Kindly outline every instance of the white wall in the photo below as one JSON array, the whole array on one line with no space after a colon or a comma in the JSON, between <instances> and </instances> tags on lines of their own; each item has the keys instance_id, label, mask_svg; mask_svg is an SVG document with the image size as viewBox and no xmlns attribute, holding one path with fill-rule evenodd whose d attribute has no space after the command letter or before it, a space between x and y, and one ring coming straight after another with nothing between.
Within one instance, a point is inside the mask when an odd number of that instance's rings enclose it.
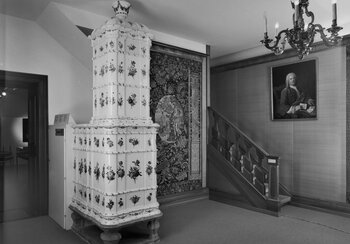
<instances>
[{"instance_id":1,"label":"white wall","mask_svg":"<svg viewBox=\"0 0 350 244\"><path fill-rule=\"evenodd\" d=\"M34 22L6 15L0 15L1 24L0 39L0 43L4 43L4 54L0 60L0 69L3 70L48 75L48 80L49 124L53 124L54 114L65 113L71 113L76 122L81 123L87 123L90 119L92 115L92 73L60 45L44 30L39 25Z\"/></svg>"},{"instance_id":2,"label":"white wall","mask_svg":"<svg viewBox=\"0 0 350 244\"><path fill-rule=\"evenodd\" d=\"M78 9L62 4L54 3L71 21L77 25L93 29L97 28L103 24L108 18L104 16L93 14L93 13ZM206 44L201 43L189 40L165 33L157 31L152 29L152 26L146 26L151 29L149 30L154 36L154 41L160 42L190 50L195 51L201 53L206 53ZM131 18L130 21L134 21Z\"/></svg>"},{"instance_id":3,"label":"white wall","mask_svg":"<svg viewBox=\"0 0 350 244\"><path fill-rule=\"evenodd\" d=\"M211 59L210 65L213 67L222 65L238 61L247 59L261 56L266 54L270 54L272 52L263 46L261 45L254 48L252 48L234 53L229 54L215 58Z\"/></svg>"}]
</instances>

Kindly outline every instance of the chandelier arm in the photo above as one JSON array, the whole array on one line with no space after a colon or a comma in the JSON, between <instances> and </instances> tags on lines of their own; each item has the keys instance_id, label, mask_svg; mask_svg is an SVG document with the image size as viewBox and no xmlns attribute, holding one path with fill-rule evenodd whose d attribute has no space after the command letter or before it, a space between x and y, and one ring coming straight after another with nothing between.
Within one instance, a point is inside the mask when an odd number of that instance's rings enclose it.
<instances>
[{"instance_id":1,"label":"chandelier arm","mask_svg":"<svg viewBox=\"0 0 350 244\"><path fill-rule=\"evenodd\" d=\"M310 23L308 26L308 28L306 32L307 32L308 40L308 47L310 47L311 49L311 47L314 42L314 38L316 33L315 26L315 25Z\"/></svg>"},{"instance_id":2,"label":"chandelier arm","mask_svg":"<svg viewBox=\"0 0 350 244\"><path fill-rule=\"evenodd\" d=\"M313 12L309 11L308 12L308 7L305 7L305 12L306 16L311 18L311 23L310 21L309 25L314 23L314 16Z\"/></svg>"},{"instance_id":3,"label":"chandelier arm","mask_svg":"<svg viewBox=\"0 0 350 244\"><path fill-rule=\"evenodd\" d=\"M274 40L269 39L267 35L265 35L264 40L261 40L261 44L262 42L266 48L270 50L275 50L276 48L279 44L281 39L281 35L284 33L285 33L287 37L289 34L288 28L284 30L280 31L276 37L276 40L275 40L273 45L270 46L270 43Z\"/></svg>"},{"instance_id":4,"label":"chandelier arm","mask_svg":"<svg viewBox=\"0 0 350 244\"><path fill-rule=\"evenodd\" d=\"M314 31L320 34L321 39L323 40L326 46L331 47L336 45L337 43L337 42L336 38L328 37L327 36L324 32L324 28L319 24L314 24Z\"/></svg>"}]
</instances>

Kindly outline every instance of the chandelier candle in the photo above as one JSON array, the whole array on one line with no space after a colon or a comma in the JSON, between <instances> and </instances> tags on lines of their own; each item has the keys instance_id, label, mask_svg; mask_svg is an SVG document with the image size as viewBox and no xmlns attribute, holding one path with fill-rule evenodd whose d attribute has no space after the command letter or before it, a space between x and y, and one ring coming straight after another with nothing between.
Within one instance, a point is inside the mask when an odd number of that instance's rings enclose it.
<instances>
[{"instance_id":1,"label":"chandelier candle","mask_svg":"<svg viewBox=\"0 0 350 244\"><path fill-rule=\"evenodd\" d=\"M295 9L295 22L298 23L299 15L299 0L295 0L297 1L294 1Z\"/></svg>"},{"instance_id":2,"label":"chandelier candle","mask_svg":"<svg viewBox=\"0 0 350 244\"><path fill-rule=\"evenodd\" d=\"M277 23L276 21L275 28L275 36L277 36L279 25L278 21Z\"/></svg>"},{"instance_id":3,"label":"chandelier candle","mask_svg":"<svg viewBox=\"0 0 350 244\"><path fill-rule=\"evenodd\" d=\"M337 26L337 0L332 0L332 17L333 25L336 26Z\"/></svg>"},{"instance_id":4,"label":"chandelier candle","mask_svg":"<svg viewBox=\"0 0 350 244\"><path fill-rule=\"evenodd\" d=\"M264 13L264 17L265 27L265 33L267 33L267 18L266 13Z\"/></svg>"}]
</instances>

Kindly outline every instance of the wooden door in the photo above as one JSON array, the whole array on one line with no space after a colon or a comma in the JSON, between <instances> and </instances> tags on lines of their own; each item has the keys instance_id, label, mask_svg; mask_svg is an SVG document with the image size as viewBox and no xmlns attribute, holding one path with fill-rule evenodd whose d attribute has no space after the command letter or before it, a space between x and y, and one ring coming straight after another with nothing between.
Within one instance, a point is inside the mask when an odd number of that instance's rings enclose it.
<instances>
[{"instance_id":1,"label":"wooden door","mask_svg":"<svg viewBox=\"0 0 350 244\"><path fill-rule=\"evenodd\" d=\"M32 74L4 71L0 71L0 85L12 88L26 89L28 92L28 98L27 102L28 108L28 147L21 150L20 148L15 149L17 160L27 160L28 174L28 196L29 206L27 210L29 217L39 216L47 214L48 210L48 156L47 145L48 111L47 86L47 76ZM5 196L0 194L0 203ZM16 177L23 177L23 175L19 175ZM0 205L0 212L2 210Z\"/></svg>"}]
</instances>

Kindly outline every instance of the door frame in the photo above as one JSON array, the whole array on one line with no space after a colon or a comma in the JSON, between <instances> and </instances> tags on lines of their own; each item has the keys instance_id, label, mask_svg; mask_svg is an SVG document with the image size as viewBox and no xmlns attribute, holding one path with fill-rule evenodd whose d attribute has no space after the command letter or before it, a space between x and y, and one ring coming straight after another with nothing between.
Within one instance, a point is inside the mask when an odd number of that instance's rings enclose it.
<instances>
[{"instance_id":1,"label":"door frame","mask_svg":"<svg viewBox=\"0 0 350 244\"><path fill-rule=\"evenodd\" d=\"M36 144L35 152L38 157L37 165L35 165L36 171L34 175L36 177L35 182L37 182L35 185L37 191L35 199L36 210L34 214L37 216L48 214L48 76L36 74L0 70L0 87L10 87L33 89L34 86L37 95L36 112L36 126L35 146Z\"/></svg>"}]
</instances>

